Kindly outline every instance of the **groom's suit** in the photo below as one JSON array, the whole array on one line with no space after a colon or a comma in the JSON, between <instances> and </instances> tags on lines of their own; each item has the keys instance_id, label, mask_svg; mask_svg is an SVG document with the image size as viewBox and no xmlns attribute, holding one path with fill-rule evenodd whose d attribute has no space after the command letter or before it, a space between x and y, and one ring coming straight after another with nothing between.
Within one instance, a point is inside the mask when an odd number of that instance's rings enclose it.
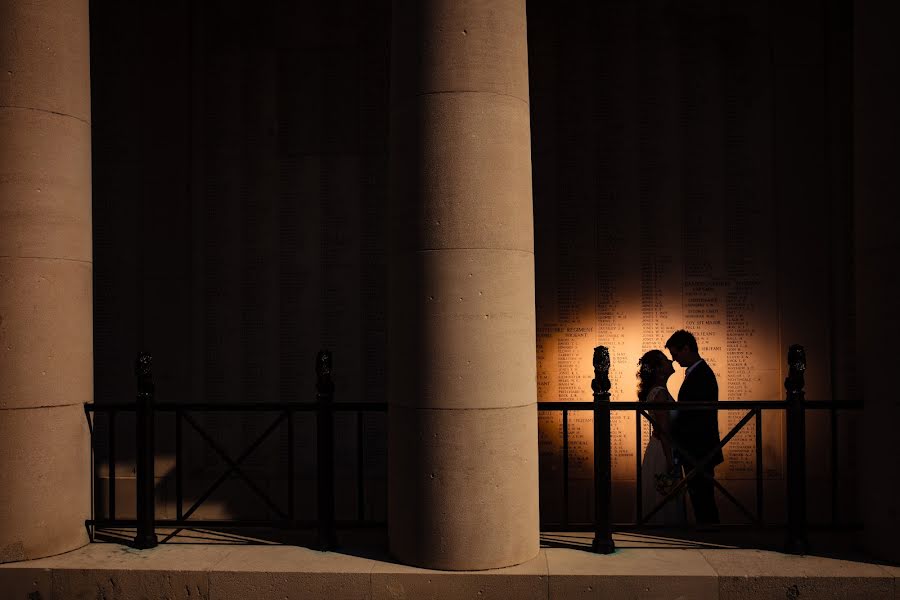
<instances>
[{"instance_id":1,"label":"groom's suit","mask_svg":"<svg viewBox=\"0 0 900 600\"><path fill-rule=\"evenodd\" d=\"M673 427L673 435L678 446L700 462L720 443L717 410L684 410L679 412ZM678 403L705 402L718 402L718 385L713 371L705 361L701 361L687 374L678 394ZM697 523L704 524L719 523L719 517L714 495L714 487L711 479L699 474L687 483ZM702 470L710 476L714 476L714 467L724 461L722 453L719 448ZM675 455L684 467L686 475L694 466L693 461L683 453L676 450Z\"/></svg>"}]
</instances>

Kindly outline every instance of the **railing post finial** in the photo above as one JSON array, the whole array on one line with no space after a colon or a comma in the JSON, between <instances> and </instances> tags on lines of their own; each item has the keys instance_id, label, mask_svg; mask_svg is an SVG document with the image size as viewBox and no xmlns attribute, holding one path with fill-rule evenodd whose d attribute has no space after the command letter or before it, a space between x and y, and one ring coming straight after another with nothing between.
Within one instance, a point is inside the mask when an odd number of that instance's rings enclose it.
<instances>
[{"instance_id":1,"label":"railing post finial","mask_svg":"<svg viewBox=\"0 0 900 600\"><path fill-rule=\"evenodd\" d=\"M610 356L608 348L604 346L598 346L594 348L593 360L594 376L591 386L594 393L608 393L611 387L609 377L610 363Z\"/></svg>"}]
</instances>

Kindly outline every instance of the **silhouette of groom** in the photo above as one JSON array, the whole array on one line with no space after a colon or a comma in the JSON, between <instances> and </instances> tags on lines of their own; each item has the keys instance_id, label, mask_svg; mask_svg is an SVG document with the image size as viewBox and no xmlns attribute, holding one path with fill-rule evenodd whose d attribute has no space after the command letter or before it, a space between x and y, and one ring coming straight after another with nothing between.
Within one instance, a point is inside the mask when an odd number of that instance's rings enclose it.
<instances>
[{"instance_id":1,"label":"silhouette of groom","mask_svg":"<svg viewBox=\"0 0 900 600\"><path fill-rule=\"evenodd\" d=\"M695 337L689 331L677 330L668 340L665 345L673 360L686 369L684 381L678 393L678 405L694 402L718 402L718 387L716 378L712 369L699 354ZM686 476L694 467L693 459L701 462L720 443L717 410L683 410L679 412L672 429L673 440L683 451L675 450L675 457L683 467ZM688 482L688 488L697 524L702 527L719 523L719 515L715 500L713 479L715 466L724 462L722 452L719 448L697 475Z\"/></svg>"}]
</instances>

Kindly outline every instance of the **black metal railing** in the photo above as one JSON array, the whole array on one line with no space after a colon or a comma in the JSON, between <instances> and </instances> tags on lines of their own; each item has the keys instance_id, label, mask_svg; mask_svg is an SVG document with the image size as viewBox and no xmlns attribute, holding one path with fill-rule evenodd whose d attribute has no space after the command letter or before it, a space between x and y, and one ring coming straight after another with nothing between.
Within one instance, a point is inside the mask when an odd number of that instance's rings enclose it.
<instances>
[{"instance_id":1,"label":"black metal railing","mask_svg":"<svg viewBox=\"0 0 900 600\"><path fill-rule=\"evenodd\" d=\"M94 448L94 417L104 415L107 420L106 434L108 482L106 514L86 521L90 531L111 527L135 528L134 546L147 549L157 544L156 529L259 527L290 529L316 529L319 548L327 549L336 546L336 528L385 526L384 520L366 519L366 449L363 418L367 413L387 413L387 402L335 402L330 353L323 351L317 355L315 402L287 402L172 403L155 401L150 355L141 354L136 361L137 399L133 404L86 405ZM642 505L642 420L656 427L651 411L672 409L669 403L610 401L610 356L603 345L594 349L593 401L569 402L538 402L538 411L562 414L562 522L542 521L542 530L594 530L593 551L606 554L614 550L612 531L645 526L662 507L681 493L693 477L709 476L702 468L716 452L727 445L752 420L755 426L755 508L750 510L714 478L713 486L747 518L746 525L769 526L764 517L763 412L784 411L786 418L785 492L786 496L786 550L802 554L808 547L807 532L805 432L806 412L814 409L831 411L832 459L831 471L832 525L836 524L837 464L833 457L838 445L835 417L841 410L862 408L859 403L804 400L805 355L800 345L789 349L785 400L678 403L677 410L739 410L747 412L706 456L689 458L693 467L654 508ZM606 441L595 446L593 472L593 521L573 523L569 520L570 456L569 413L592 411L594 439ZM635 412L635 522L613 522L611 501L612 479L612 411ZM356 413L356 519L339 521L335 517L335 413ZM295 418L298 413L316 414L316 519L296 515ZM284 477L287 487L286 507L280 506L241 466L282 424L286 429L288 449ZM197 519L197 511L232 474L242 481L269 509L274 518ZM158 519L155 513L156 418L163 414L174 415L174 457L175 519ZM226 466L226 470L185 509L184 431L187 424ZM235 458L198 420L197 415L247 413L270 414L270 424ZM135 519L117 518L116 493L117 437L124 432L117 422L121 413L135 413Z\"/></svg>"},{"instance_id":2,"label":"black metal railing","mask_svg":"<svg viewBox=\"0 0 900 600\"><path fill-rule=\"evenodd\" d=\"M788 353L789 374L785 381L786 400L678 403L677 410L707 411L742 410L747 413L730 429L717 446L702 457L690 457L693 467L663 498L658 504L645 513L642 503L642 418L658 429L650 411L672 409L672 404L663 402L611 402L609 377L610 361L608 349L602 346L595 348L593 361L595 376L592 382L593 401L569 402L538 402L538 411L562 413L562 523L542 522L542 528L563 530L592 529L595 534L592 546L596 553L611 553L615 548L612 537L612 531L644 526L665 505L683 492L689 481L695 477L710 477L715 488L746 517L749 525L765 527L763 493L763 411L784 411L786 415L786 456L785 460L786 528L785 550L792 553L805 553L808 548L808 524L806 498L806 435L805 430L806 410L828 410L832 413L831 442L833 455L838 445L837 434L834 418L839 410L858 410L862 406L859 402L806 401L804 395L805 354L801 345L792 345ZM588 411L593 412L594 440L607 440L602 447L594 444L594 518L592 523L571 523L569 517L569 453L569 412ZM631 523L613 523L611 501L612 480L611 415L613 411L635 412L635 456L636 460L635 521ZM755 424L755 510L750 510L702 468L752 420ZM832 510L832 525L836 525L837 462L831 468ZM670 443L682 453L687 453L671 438Z\"/></svg>"},{"instance_id":3,"label":"black metal railing","mask_svg":"<svg viewBox=\"0 0 900 600\"><path fill-rule=\"evenodd\" d=\"M336 528L378 526L385 522L365 519L365 502L366 496L364 415L368 413L386 413L388 404L381 402L335 402L331 353L322 350L316 358L316 397L314 402L269 402L187 403L156 402L149 354L138 355L135 368L138 389L136 402L125 404L92 404L85 407L91 427L92 449L94 448L95 416L102 414L108 418L106 432L108 482L107 514L89 519L86 524L92 533L98 528L135 528L134 547L148 549L157 545L156 528L195 528L270 527L286 529L316 528L319 548L328 549L336 546ZM357 519L339 521L335 519L334 418L337 412L356 413L357 465L356 471ZM300 519L295 513L295 417L299 413L316 413L316 463L317 519ZM288 448L285 475L287 486L287 507L281 507L241 466L283 423L286 427ZM158 416L167 413L174 415L175 519L158 519L155 513L155 426ZM197 511L232 475L236 475L270 510L275 518L261 519L202 519L194 517ZM183 441L185 423L194 431L228 468L185 510ZM117 519L116 492L116 456L117 417L123 413L135 413L135 519ZM198 414L248 413L273 414L270 424L236 458L194 417Z\"/></svg>"}]
</instances>

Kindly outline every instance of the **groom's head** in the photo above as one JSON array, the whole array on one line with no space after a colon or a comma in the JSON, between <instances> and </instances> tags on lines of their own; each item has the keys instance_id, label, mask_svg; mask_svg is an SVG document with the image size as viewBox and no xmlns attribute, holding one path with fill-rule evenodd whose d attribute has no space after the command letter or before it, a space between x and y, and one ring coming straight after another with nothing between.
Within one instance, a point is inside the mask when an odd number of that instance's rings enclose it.
<instances>
[{"instance_id":1,"label":"groom's head","mask_svg":"<svg viewBox=\"0 0 900 600\"><path fill-rule=\"evenodd\" d=\"M694 335L685 330L679 330L671 335L665 345L674 361L678 362L680 366L687 368L694 364L700 357L698 351L698 346Z\"/></svg>"}]
</instances>

